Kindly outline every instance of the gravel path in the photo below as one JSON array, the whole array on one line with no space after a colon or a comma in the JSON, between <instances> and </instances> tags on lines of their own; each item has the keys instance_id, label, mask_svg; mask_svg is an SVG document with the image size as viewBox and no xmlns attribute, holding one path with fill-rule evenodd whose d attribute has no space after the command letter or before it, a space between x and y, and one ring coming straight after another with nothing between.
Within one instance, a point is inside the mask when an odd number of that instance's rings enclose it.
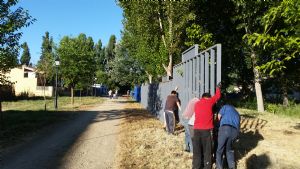
<instances>
[{"instance_id":1,"label":"gravel path","mask_svg":"<svg viewBox=\"0 0 300 169\"><path fill-rule=\"evenodd\" d=\"M117 142L119 131L118 127L120 122L120 119L124 117L122 111L124 108L125 100L119 99L117 100L107 100L103 103L91 109L84 111L73 119L55 126L28 143L25 144L14 151L7 154L3 157L1 169L102 169L113 168L115 159Z\"/></svg>"}]
</instances>

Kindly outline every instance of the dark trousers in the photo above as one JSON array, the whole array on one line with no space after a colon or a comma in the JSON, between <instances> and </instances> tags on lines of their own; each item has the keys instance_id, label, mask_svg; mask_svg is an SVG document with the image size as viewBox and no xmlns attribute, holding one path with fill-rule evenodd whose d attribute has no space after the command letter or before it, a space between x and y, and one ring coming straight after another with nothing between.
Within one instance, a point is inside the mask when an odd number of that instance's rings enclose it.
<instances>
[{"instance_id":1,"label":"dark trousers","mask_svg":"<svg viewBox=\"0 0 300 169\"><path fill-rule=\"evenodd\" d=\"M169 134L173 134L175 129L175 119L174 112L172 111L165 110L165 115L166 127L167 131Z\"/></svg>"},{"instance_id":2,"label":"dark trousers","mask_svg":"<svg viewBox=\"0 0 300 169\"><path fill-rule=\"evenodd\" d=\"M218 169L223 169L223 158L222 156L225 148L226 153L227 163L229 168L235 168L234 150L233 149L232 145L238 135L238 131L236 128L229 126L222 126L219 128L218 137L218 146L216 154L216 164Z\"/></svg>"},{"instance_id":3,"label":"dark trousers","mask_svg":"<svg viewBox=\"0 0 300 169\"><path fill-rule=\"evenodd\" d=\"M194 135L192 143L193 143L193 157L192 168L195 169L203 169L201 168L207 169L211 169L212 167L212 134L212 130L204 130L194 129Z\"/></svg>"}]
</instances>

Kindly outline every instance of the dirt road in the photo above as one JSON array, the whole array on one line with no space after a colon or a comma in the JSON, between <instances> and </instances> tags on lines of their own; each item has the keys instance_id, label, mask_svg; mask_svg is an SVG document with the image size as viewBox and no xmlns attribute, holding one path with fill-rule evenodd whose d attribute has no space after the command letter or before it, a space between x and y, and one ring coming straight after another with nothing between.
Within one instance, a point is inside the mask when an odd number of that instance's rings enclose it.
<instances>
[{"instance_id":1,"label":"dirt road","mask_svg":"<svg viewBox=\"0 0 300 169\"><path fill-rule=\"evenodd\" d=\"M84 169L100 169L113 168L119 131L119 127L120 119L124 117L122 111L124 108L125 100L120 99L116 100L107 100L102 104L82 112L73 119L55 126L47 130L41 135L11 152L3 156L0 169Z\"/></svg>"}]
</instances>

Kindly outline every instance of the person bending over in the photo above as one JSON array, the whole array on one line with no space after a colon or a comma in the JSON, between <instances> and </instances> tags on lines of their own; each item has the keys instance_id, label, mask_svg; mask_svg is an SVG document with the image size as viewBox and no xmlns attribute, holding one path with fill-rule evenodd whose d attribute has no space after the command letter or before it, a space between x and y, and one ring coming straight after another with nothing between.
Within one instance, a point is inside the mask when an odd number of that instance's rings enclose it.
<instances>
[{"instance_id":1,"label":"person bending over","mask_svg":"<svg viewBox=\"0 0 300 169\"><path fill-rule=\"evenodd\" d=\"M238 112L233 106L226 104L220 109L219 115L218 113L218 118L220 122L220 126L218 134L218 146L216 154L216 165L218 169L223 169L223 157L224 150L225 148L226 154L227 162L229 169L235 169L236 167L233 146L232 146L238 135L240 127L240 116Z\"/></svg>"},{"instance_id":2,"label":"person bending over","mask_svg":"<svg viewBox=\"0 0 300 169\"><path fill-rule=\"evenodd\" d=\"M181 111L181 109L179 101L177 97L177 92L174 90L173 90L170 95L167 96L167 98L164 111L165 121L166 125L166 129L169 134L174 134L175 126L175 119L174 110L178 109L177 108Z\"/></svg>"}]
</instances>

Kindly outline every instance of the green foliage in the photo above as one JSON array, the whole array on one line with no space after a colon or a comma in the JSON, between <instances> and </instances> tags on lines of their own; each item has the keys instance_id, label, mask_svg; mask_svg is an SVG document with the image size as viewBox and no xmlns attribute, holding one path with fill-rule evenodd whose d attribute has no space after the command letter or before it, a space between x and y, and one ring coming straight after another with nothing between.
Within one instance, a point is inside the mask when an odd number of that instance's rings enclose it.
<instances>
[{"instance_id":1,"label":"green foliage","mask_svg":"<svg viewBox=\"0 0 300 169\"><path fill-rule=\"evenodd\" d=\"M139 63L132 58L129 57L126 49L121 45L116 46L116 55L115 59L111 62L110 63L110 67L112 68L109 73L110 79L111 80L122 86L133 86L136 84L140 84L144 80L143 77L144 72L143 71L139 65Z\"/></svg>"},{"instance_id":2,"label":"green foliage","mask_svg":"<svg viewBox=\"0 0 300 169\"><path fill-rule=\"evenodd\" d=\"M265 12L261 20L261 31L248 34L244 36L248 43L251 47L259 49L263 51L268 51L264 56L262 62L256 67L263 73L270 77L279 79L279 83L282 89L284 97L286 97L286 100L284 100L284 104L288 104L287 99L286 92L290 89L297 89L300 83L300 78L297 74L300 70L300 2L296 0L284 0L276 3Z\"/></svg>"},{"instance_id":3,"label":"green foliage","mask_svg":"<svg viewBox=\"0 0 300 169\"><path fill-rule=\"evenodd\" d=\"M186 45L192 45L193 42L199 44L202 49L207 47L211 44L220 43L222 44L222 82L225 88L231 84L237 84L243 86L243 90L242 92L246 94L248 91L249 86L253 85L253 74L251 60L246 54L247 51L242 40L242 37L245 31L237 28L241 21L235 17L237 16L244 15L237 11L235 3L237 1L227 0L222 1L214 0L210 0L208 1L190 1L191 6L190 10L194 12L196 16L194 20L188 23L188 29L186 29L186 35L187 36L183 37Z\"/></svg>"},{"instance_id":4,"label":"green foliage","mask_svg":"<svg viewBox=\"0 0 300 169\"><path fill-rule=\"evenodd\" d=\"M185 43L186 46L193 46L194 44L198 44L200 50L203 50L213 45L212 36L214 35L211 33L205 32L202 26L194 23L189 27L186 30L187 37L188 39Z\"/></svg>"},{"instance_id":5,"label":"green foliage","mask_svg":"<svg viewBox=\"0 0 300 169\"><path fill-rule=\"evenodd\" d=\"M23 48L23 52L21 56L20 61L21 65L26 65L28 66L30 62L31 57L30 56L30 52L28 46L26 42L25 42L20 46Z\"/></svg>"},{"instance_id":6,"label":"green foliage","mask_svg":"<svg viewBox=\"0 0 300 169\"><path fill-rule=\"evenodd\" d=\"M116 39L115 35L111 35L107 46L105 49L105 59L108 61L110 61L114 59L115 55L115 51Z\"/></svg>"},{"instance_id":7,"label":"green foliage","mask_svg":"<svg viewBox=\"0 0 300 169\"><path fill-rule=\"evenodd\" d=\"M7 82L6 77L3 75L12 68L17 65L17 59L19 47L19 40L22 34L20 31L21 28L26 27L33 23L36 20L31 17L27 11L20 7L15 7L19 0L8 0L6 1L0 1L0 57L0 83L4 84Z\"/></svg>"},{"instance_id":8,"label":"green foliage","mask_svg":"<svg viewBox=\"0 0 300 169\"><path fill-rule=\"evenodd\" d=\"M66 36L62 38L59 44L58 51L58 55L61 61L61 67L60 65L61 75L65 85L74 88L78 84L92 84L95 71L96 71L96 63L95 56L94 43L91 37L86 37L85 34L81 34L77 37L73 38Z\"/></svg>"},{"instance_id":9,"label":"green foliage","mask_svg":"<svg viewBox=\"0 0 300 169\"><path fill-rule=\"evenodd\" d=\"M104 71L106 63L105 54L105 47L102 47L102 42L100 39L96 45L95 44L96 60L97 70L99 70Z\"/></svg>"},{"instance_id":10,"label":"green foliage","mask_svg":"<svg viewBox=\"0 0 300 169\"><path fill-rule=\"evenodd\" d=\"M194 18L194 14L189 9L189 2L183 1L178 2L168 1L141 1L137 2L127 1L120 1L118 3L123 10L124 19L123 22L124 28L122 40L129 53L129 57L132 57L138 61L146 72L155 79L162 75L164 71L163 65L168 64L172 67L173 62L178 63L180 58L180 53L183 49L183 39L180 37L184 36L185 29L187 25L186 23Z\"/></svg>"},{"instance_id":11,"label":"green foliage","mask_svg":"<svg viewBox=\"0 0 300 169\"><path fill-rule=\"evenodd\" d=\"M98 83L107 84L107 83L109 79L108 73L107 73L102 70L97 70L96 73L96 78L97 78L96 82Z\"/></svg>"},{"instance_id":12,"label":"green foliage","mask_svg":"<svg viewBox=\"0 0 300 169\"><path fill-rule=\"evenodd\" d=\"M54 69L54 59L55 55L53 51L54 45L52 37L49 36L49 32L45 32L45 36L42 37L43 41L42 39L41 54L40 59L37 64L37 69L39 73L39 78L41 78L43 85L46 85L46 83L52 80L55 72Z\"/></svg>"},{"instance_id":13,"label":"green foliage","mask_svg":"<svg viewBox=\"0 0 300 169\"><path fill-rule=\"evenodd\" d=\"M300 52L300 2L296 0L284 0L277 5L269 9L264 15L262 19L262 23L265 30L261 33L256 33L250 34L246 36L248 40L248 44L257 47L261 47L265 50L273 51L268 56L269 59L263 64L258 67L263 72L273 76L279 75L286 72L286 71L292 62L298 62L299 66Z\"/></svg>"},{"instance_id":14,"label":"green foliage","mask_svg":"<svg viewBox=\"0 0 300 169\"><path fill-rule=\"evenodd\" d=\"M196 43L200 44L200 50L208 47L215 43L222 43L222 81L225 87L232 85L242 87L241 94L247 98L253 94L254 82L264 83L270 81L270 77L277 78L280 85L289 87L300 86L300 76L296 73L300 71L299 46L299 35L300 31L299 20L299 1L295 0L260 0L256 1L248 0L226 0L222 1L214 0L208 1L117 1L123 10L124 18L123 22L124 28L122 39L123 45L126 49L129 57L138 62L142 68L147 74L157 78L165 72L163 65L169 63L172 58L176 64L180 59L180 53L188 47ZM253 101L253 105L251 100L246 107L255 107L257 103ZM259 68L260 72L256 71Z\"/></svg>"},{"instance_id":15,"label":"green foliage","mask_svg":"<svg viewBox=\"0 0 300 169\"><path fill-rule=\"evenodd\" d=\"M282 105L274 104L267 104L266 109L269 112L274 114L287 116L292 117L300 118L300 105L298 104L292 104L292 105L287 107Z\"/></svg>"}]
</instances>

